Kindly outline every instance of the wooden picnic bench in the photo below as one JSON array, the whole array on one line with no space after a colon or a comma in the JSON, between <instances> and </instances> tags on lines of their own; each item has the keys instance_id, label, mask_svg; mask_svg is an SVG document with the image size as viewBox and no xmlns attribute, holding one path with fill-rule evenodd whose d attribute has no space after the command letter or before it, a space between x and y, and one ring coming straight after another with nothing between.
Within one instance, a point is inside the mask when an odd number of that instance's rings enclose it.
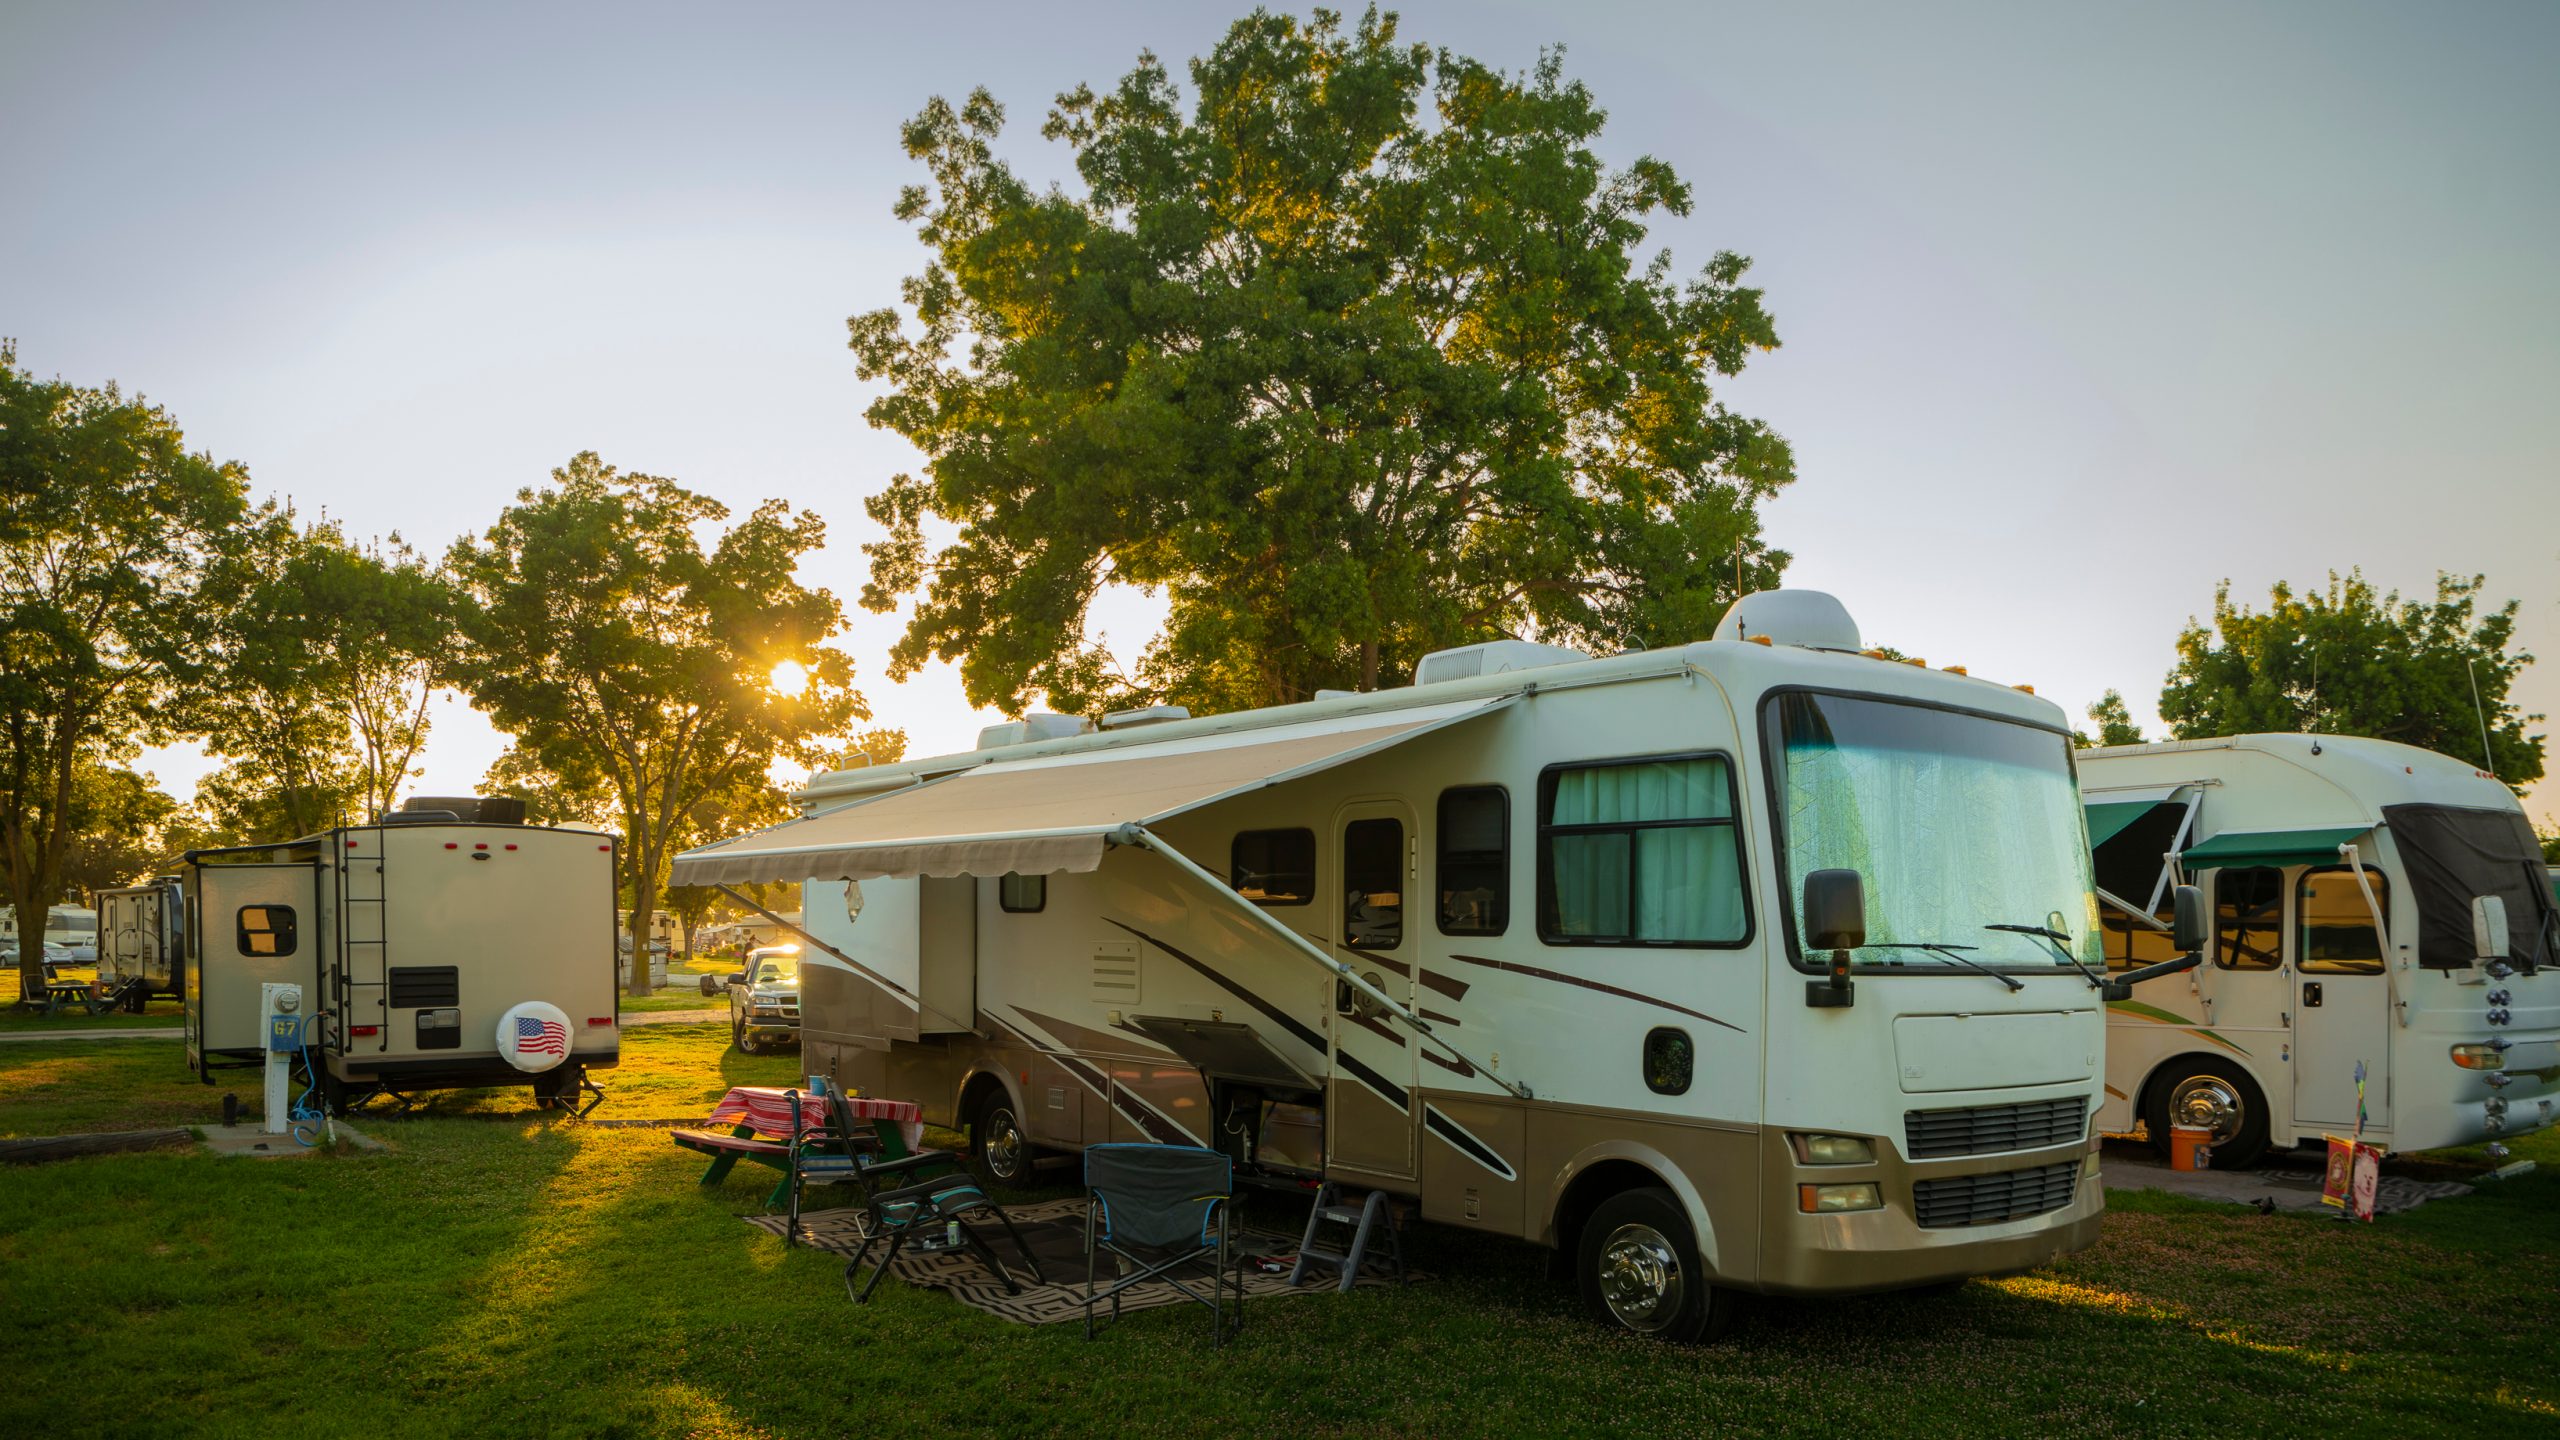
<instances>
[{"instance_id":1,"label":"wooden picnic bench","mask_svg":"<svg viewBox=\"0 0 2560 1440\"><path fill-rule=\"evenodd\" d=\"M711 1161L699 1183L706 1188L721 1184L741 1160L774 1168L783 1174L766 1201L767 1210L784 1208L791 1199L795 1156L806 1144L826 1144L833 1138L826 1107L816 1096L774 1087L734 1086L708 1117L708 1125L729 1124L728 1130L674 1130L671 1137L678 1146L709 1156ZM856 1142L883 1162L904 1160L918 1153L921 1131L920 1109L913 1102L842 1096L839 1102L853 1119L868 1122L869 1134Z\"/></svg>"}]
</instances>

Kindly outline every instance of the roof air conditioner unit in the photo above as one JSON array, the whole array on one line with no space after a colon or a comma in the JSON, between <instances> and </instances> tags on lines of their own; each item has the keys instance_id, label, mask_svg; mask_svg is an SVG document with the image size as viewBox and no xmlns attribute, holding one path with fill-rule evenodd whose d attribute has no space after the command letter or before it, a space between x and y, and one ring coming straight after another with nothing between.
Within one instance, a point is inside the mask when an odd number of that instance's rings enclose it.
<instances>
[{"instance_id":1,"label":"roof air conditioner unit","mask_svg":"<svg viewBox=\"0 0 2560 1440\"><path fill-rule=\"evenodd\" d=\"M1102 730L1110 730L1192 718L1186 706L1162 704L1105 713L1098 724Z\"/></svg>"},{"instance_id":2,"label":"roof air conditioner unit","mask_svg":"<svg viewBox=\"0 0 2560 1440\"><path fill-rule=\"evenodd\" d=\"M1416 686L1565 664L1593 658L1587 653L1573 648L1511 639L1506 639L1430 652L1416 666L1415 681Z\"/></svg>"},{"instance_id":3,"label":"roof air conditioner unit","mask_svg":"<svg viewBox=\"0 0 2560 1440\"><path fill-rule=\"evenodd\" d=\"M1091 721L1083 717L1043 712L1033 712L1022 718L985 727L979 733L975 748L982 751L1014 745L1066 738L1087 733L1093 728Z\"/></svg>"}]
</instances>

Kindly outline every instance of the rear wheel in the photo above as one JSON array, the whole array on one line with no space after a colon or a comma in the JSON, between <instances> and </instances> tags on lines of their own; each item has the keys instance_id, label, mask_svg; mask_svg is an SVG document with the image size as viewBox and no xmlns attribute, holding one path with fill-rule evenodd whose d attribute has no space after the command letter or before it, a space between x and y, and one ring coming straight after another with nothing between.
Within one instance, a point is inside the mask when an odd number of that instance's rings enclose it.
<instances>
[{"instance_id":1,"label":"rear wheel","mask_svg":"<svg viewBox=\"0 0 2560 1440\"><path fill-rule=\"evenodd\" d=\"M970 1127L972 1153L986 1179L1004 1186L1026 1185L1032 1173L1034 1152L1010 1098L1000 1089L991 1091L978 1107Z\"/></svg>"},{"instance_id":2,"label":"rear wheel","mask_svg":"<svg viewBox=\"0 0 2560 1440\"><path fill-rule=\"evenodd\" d=\"M1669 1342L1696 1342L1718 1337L1731 1327L1736 1297L1712 1285L1701 1263L1688 1219L1671 1191L1658 1186L1622 1192L1602 1202L1587 1220L1579 1238L1577 1272L1586 1304L1601 1322Z\"/></svg>"},{"instance_id":3,"label":"rear wheel","mask_svg":"<svg viewBox=\"0 0 2560 1440\"><path fill-rule=\"evenodd\" d=\"M2266 1103L2257 1085L2236 1065L2199 1055L2175 1060L2159 1072L2147 1096L2145 1120L2154 1144L2167 1155L2172 1125L2199 1126L2212 1132L2212 1163L2217 1168L2241 1169L2257 1163L2269 1146L2269 1121Z\"/></svg>"}]
</instances>

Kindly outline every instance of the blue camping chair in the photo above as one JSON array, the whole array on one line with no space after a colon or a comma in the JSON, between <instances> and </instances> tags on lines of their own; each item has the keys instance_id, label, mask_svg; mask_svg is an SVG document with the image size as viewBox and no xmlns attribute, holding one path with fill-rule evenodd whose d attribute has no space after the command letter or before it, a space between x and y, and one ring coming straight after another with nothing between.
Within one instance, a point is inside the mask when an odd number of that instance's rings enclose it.
<instances>
[{"instance_id":1,"label":"blue camping chair","mask_svg":"<svg viewBox=\"0 0 2560 1440\"><path fill-rule=\"evenodd\" d=\"M1165 1283L1213 1312L1213 1347L1242 1326L1243 1278L1230 1264L1234 1230L1233 1165L1225 1154L1198 1147L1127 1143L1090 1146L1084 1154L1088 1203L1086 1249L1088 1268L1084 1302L1087 1339L1096 1335L1095 1308L1108 1299L1113 1322L1120 1317L1122 1293L1150 1280ZM1098 1289L1097 1264L1104 1252L1128 1263L1125 1272L1106 1289ZM1205 1278L1177 1272L1206 1258L1212 1267ZM1233 1318L1226 1310L1230 1287L1233 1292Z\"/></svg>"}]
</instances>

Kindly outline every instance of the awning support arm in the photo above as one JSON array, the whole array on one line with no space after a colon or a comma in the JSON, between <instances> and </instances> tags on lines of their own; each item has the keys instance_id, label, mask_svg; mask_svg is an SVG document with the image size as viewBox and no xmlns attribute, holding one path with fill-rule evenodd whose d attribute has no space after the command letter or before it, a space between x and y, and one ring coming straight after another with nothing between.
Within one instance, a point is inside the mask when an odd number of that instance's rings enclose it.
<instances>
[{"instance_id":1,"label":"awning support arm","mask_svg":"<svg viewBox=\"0 0 2560 1440\"><path fill-rule=\"evenodd\" d=\"M2101 887L2094 887L2101 900L2123 912L2131 920L2145 927L2164 933L2169 933L2173 927L2158 920L2156 915L2139 909L2135 904Z\"/></svg>"},{"instance_id":2,"label":"awning support arm","mask_svg":"<svg viewBox=\"0 0 2560 1440\"><path fill-rule=\"evenodd\" d=\"M917 995L818 938L802 927L779 916L727 885L714 885L714 889L734 902L799 937L809 945L840 961L859 975L904 1001L916 1005L921 1012L929 1013L965 1032L976 1034L981 1030L975 1023L962 1021L926 1003Z\"/></svg>"},{"instance_id":3,"label":"awning support arm","mask_svg":"<svg viewBox=\"0 0 2560 1440\"><path fill-rule=\"evenodd\" d=\"M2375 927L2375 933L2381 950L2393 1014L2404 1029L2412 1022L2406 1004L2397 994L2396 956L2391 946L2387 923L2380 910L2376 896L2370 885L2356 845L2352 842L2339 845L2339 853L2351 870Z\"/></svg>"},{"instance_id":4,"label":"awning support arm","mask_svg":"<svg viewBox=\"0 0 2560 1440\"><path fill-rule=\"evenodd\" d=\"M1309 957L1343 983L1364 995L1411 1030L1521 1100L1534 1099L1531 1087L1499 1077L1490 1067L1441 1037L1429 1022L1369 982L1354 967L1333 956L1241 894L1179 850L1139 824L1119 826L1110 836L1111 843L1153 851L1300 953Z\"/></svg>"},{"instance_id":5,"label":"awning support arm","mask_svg":"<svg viewBox=\"0 0 2560 1440\"><path fill-rule=\"evenodd\" d=\"M2155 914L2176 872L2179 857L2193 828L2200 807L2203 791L2199 786L2189 798L2179 826L2163 859L2163 865L2148 904L2141 913L2148 915Z\"/></svg>"}]
</instances>

